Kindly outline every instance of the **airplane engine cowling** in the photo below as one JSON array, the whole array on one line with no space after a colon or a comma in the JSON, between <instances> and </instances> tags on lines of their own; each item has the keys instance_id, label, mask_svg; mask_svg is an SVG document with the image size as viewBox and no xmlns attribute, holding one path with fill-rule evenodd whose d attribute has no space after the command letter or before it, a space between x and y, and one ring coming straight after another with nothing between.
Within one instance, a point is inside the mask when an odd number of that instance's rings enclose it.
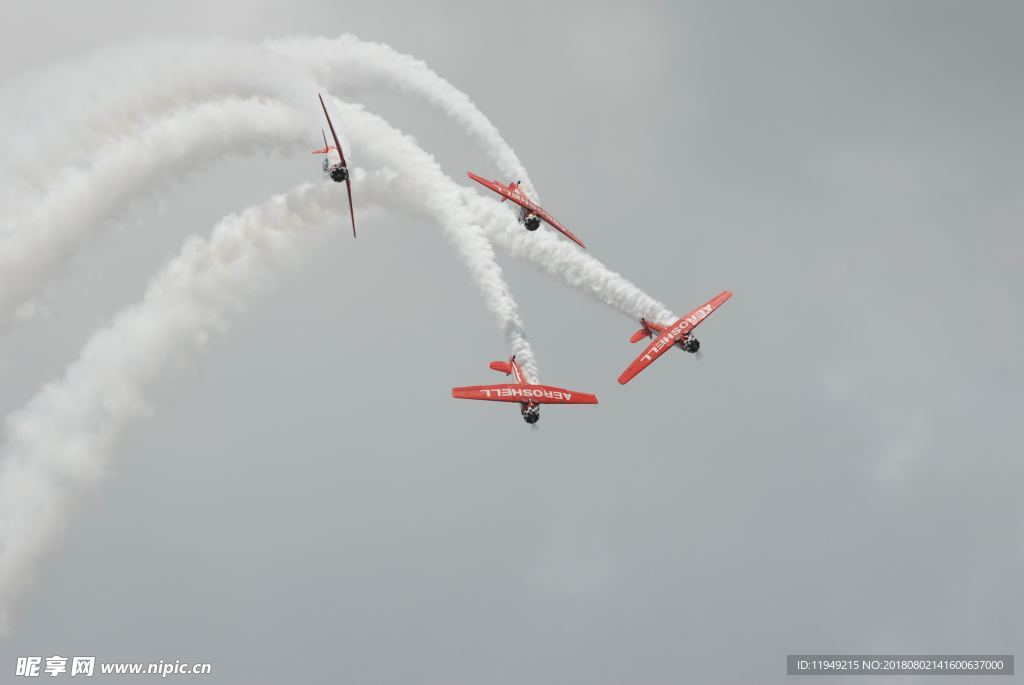
<instances>
[{"instance_id":1,"label":"airplane engine cowling","mask_svg":"<svg viewBox=\"0 0 1024 685\"><path fill-rule=\"evenodd\" d=\"M684 341L682 346L685 351L692 353L696 353L700 347L700 343L698 339L690 337Z\"/></svg>"},{"instance_id":2,"label":"airplane engine cowling","mask_svg":"<svg viewBox=\"0 0 1024 685\"><path fill-rule=\"evenodd\" d=\"M527 230L531 231L535 231L539 228L541 223L540 218L534 215L529 215L524 221L524 225Z\"/></svg>"}]
</instances>

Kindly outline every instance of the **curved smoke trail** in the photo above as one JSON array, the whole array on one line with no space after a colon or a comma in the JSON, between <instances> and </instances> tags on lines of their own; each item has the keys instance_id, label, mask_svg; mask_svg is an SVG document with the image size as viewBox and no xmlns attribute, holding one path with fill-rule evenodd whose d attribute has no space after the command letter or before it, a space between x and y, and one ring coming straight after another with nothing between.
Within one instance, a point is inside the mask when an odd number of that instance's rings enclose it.
<instances>
[{"instance_id":1,"label":"curved smoke trail","mask_svg":"<svg viewBox=\"0 0 1024 685\"><path fill-rule=\"evenodd\" d=\"M477 142L505 177L522 179L524 189L535 198L539 198L530 181L525 167L494 125L476 106L468 96L435 72L423 61L397 51L385 44L363 41L349 33L336 39L303 36L267 41L270 48L301 62L321 80L336 88L354 88L367 89L384 85L399 92L415 95L441 110ZM495 245L510 256L527 261L545 273L635 320L641 318L668 321L676 318L669 309L594 257L546 231L530 235L508 220L506 207L493 212L495 204L471 191L465 191L464 199L473 209L477 221L484 222L489 237Z\"/></svg>"},{"instance_id":2,"label":"curved smoke trail","mask_svg":"<svg viewBox=\"0 0 1024 685\"><path fill-rule=\"evenodd\" d=\"M355 149L363 151L366 157L381 166L402 170L410 192L417 194L418 200L431 211L469 270L490 311L494 314L508 344L510 352L521 359L524 373L531 382L537 382L538 374L535 358L527 340L514 298L498 263L492 246L473 216L462 201L461 188L445 175L439 164L410 137L399 132L383 119L362 109L331 98Z\"/></svg>"},{"instance_id":3,"label":"curved smoke trail","mask_svg":"<svg viewBox=\"0 0 1024 685\"><path fill-rule=\"evenodd\" d=\"M264 47L222 39L189 40L159 39L104 48L86 58L17 79L0 91L7 106L0 114L0 125L19 131L19 137L0 140L0 158L13 172L0 188L16 199L61 175L64 166L78 167L100 146L120 136L123 122L144 120L178 107L228 96L273 98L298 106L306 104L318 81L339 92L387 89L400 94L414 95L461 125L490 157L503 174L523 179L525 189L535 193L525 168L488 119L466 95L430 69L424 62L381 43L362 41L349 33L335 39L298 37L268 41ZM68 101L76 103L73 111L67 108Z\"/></svg>"},{"instance_id":4,"label":"curved smoke trail","mask_svg":"<svg viewBox=\"0 0 1024 685\"><path fill-rule=\"evenodd\" d=\"M418 60L378 43L367 43L347 34L338 39L295 38L269 42L270 47L322 75L343 74L344 78L333 77L333 81L349 87L383 87L414 94L440 109L463 127L483 148L505 174L528 178L521 163L490 121L475 106L469 98ZM517 257L527 259L544 271L631 317L672 318L665 307L587 253L573 252L555 241L542 241L530 246L510 223L504 231L496 227L508 222L489 222L489 235L499 247ZM243 59L227 59L229 66L220 65L209 74L199 67L202 61L183 59L185 75L174 73L173 46L165 41L150 49L157 56L149 60L142 56L132 63L145 65L149 77L122 102L109 92L102 99L119 112L146 117L144 102L137 99L164 76L189 82L186 96L175 96L166 89L158 89L155 104L204 96L222 89L231 90L231 78L238 75L242 91L295 94L294 88L272 86L272 81L290 72L278 59L264 59L259 66L269 77L267 81L251 78L252 67L238 68ZM117 117L93 115L77 113L78 127L96 134L75 137L80 154L88 141L101 141L114 134L113 130L103 132L99 122L106 122L114 130L121 126ZM92 59L84 68L87 73L110 67L110 62L124 57L116 49ZM12 308L0 292L0 331ZM238 45L224 42L212 43L223 59ZM287 80L289 84L306 83L307 75L300 74ZM244 45L238 58L258 59ZM36 290L40 283L34 280L20 290ZM555 253L537 249L541 242L552 247ZM237 124L243 136L249 122ZM67 253L68 246L56 249L57 254ZM0 245L0 264L3 260L3 249ZM13 251L24 255L24 248ZM77 129L72 124L66 130Z\"/></svg>"},{"instance_id":5,"label":"curved smoke trail","mask_svg":"<svg viewBox=\"0 0 1024 685\"><path fill-rule=\"evenodd\" d=\"M90 172L78 176L72 183L58 187L20 231L4 235L0 243L0 266L4 267L7 285L0 295L0 313L9 314L41 281L52 268L71 253L96 218L118 206L119 202L175 172L185 172L200 157L208 154L211 145L220 150L235 150L268 140L277 148L306 139L308 118L288 107L265 104L254 112L251 102L237 99L174 113L142 130L141 136L126 138L105 149ZM436 161L411 139L392 128L384 120L362 110L336 101L335 105L345 113L340 122L356 159L379 160L381 165L415 169L424 201L438 207L439 221L466 264L490 311L495 315L513 354L521 356L527 376L536 380L537 372L533 354L526 340L516 304L495 257L492 247L461 202L458 187L442 172ZM109 196L103 191L112 185L123 189ZM232 134L233 123L239 124Z\"/></svg>"},{"instance_id":6,"label":"curved smoke trail","mask_svg":"<svg viewBox=\"0 0 1024 685\"><path fill-rule=\"evenodd\" d=\"M52 184L63 182L88 165L97 149L121 138L125 130L179 108L226 97L263 97L298 105L308 102L317 85L309 72L259 46L223 39L182 40L170 39L149 39L98 50L89 56L17 78L0 89L0 99L5 105L0 112L0 127L19 134L0 138L0 206L20 210L30 207L34 198ZM8 212L0 216L0 234L5 228Z\"/></svg>"},{"instance_id":7,"label":"curved smoke trail","mask_svg":"<svg viewBox=\"0 0 1024 685\"><path fill-rule=\"evenodd\" d=\"M525 261L551 277L636 321L643 317L655 321L672 321L677 318L672 312L619 273L612 271L598 259L552 231L544 230L528 233L512 219L508 209L470 188L463 188L463 200L470 209L475 220L482 225L485 233L495 246L509 256Z\"/></svg>"},{"instance_id":8,"label":"curved smoke trail","mask_svg":"<svg viewBox=\"0 0 1024 685\"><path fill-rule=\"evenodd\" d=\"M25 408L7 418L0 484L0 629L10 629L11 613L41 556L54 545L66 525L68 513L81 493L95 486L105 470L110 449L126 425L150 412L141 389L176 361L198 351L212 332L223 326L224 316L239 295L261 276L268 257L280 253L299 224L320 220L327 204L314 201L313 193L325 193L323 187L306 186L257 208L227 218L217 225L209 241L190 237L179 255L151 281L142 302L119 313L109 326L95 333L61 379L44 387Z\"/></svg>"},{"instance_id":9,"label":"curved smoke trail","mask_svg":"<svg viewBox=\"0 0 1024 685\"><path fill-rule=\"evenodd\" d=\"M292 141L283 125L298 136L298 117L278 110L255 126L239 117L236 131L212 124L222 135L214 136L194 120L221 114L221 121L231 120L232 111L191 111L188 122L172 116L150 126L141 141L172 141L168 152L155 154L146 143L133 155L132 150L140 136L124 136L124 129L137 119L147 120L147 96L156 95L148 106L154 109L219 92L272 93L297 98L295 83L304 84L306 102L315 88L308 74L292 77L295 61L265 49L259 59L247 48L220 41L202 45L199 59L190 43L186 60L173 60L174 44L162 40L129 62L141 70L118 80L112 91L99 90L91 100L94 106L78 110L59 128L65 134L50 142L50 152L61 149L66 157L90 160L90 154L101 156L89 171L65 168L62 179L52 181L61 191L30 200L30 218L15 229L0 233L0 269L9 277L0 293L0 331L10 326L16 308L40 288L47 275L71 255L88 228L118 205L123 197L138 193L147 183L152 186L156 163L162 177L180 173L198 162L213 141L228 150L251 135L266 142L274 131ZM499 313L500 323L515 352L522 355L529 376L536 377L536 368L515 314L515 308L488 243L479 240L460 249L492 310ZM113 62L125 63L123 49L103 51L78 68L77 84L97 81L89 75L108 71ZM32 163L48 157L47 151L34 149L31 155L8 154L8 166L20 167L18 177L33 179ZM221 53L217 69L205 70L211 47ZM64 67L49 77L51 84L65 81L72 75ZM35 190L43 189L52 173L36 178ZM47 79L40 79L36 92L47 92ZM106 194L108 187L122 188L121 193ZM288 83L286 87L267 86L277 81ZM383 53L380 45L370 44L378 55ZM521 167L512 154L511 168ZM484 119L493 137L498 132ZM349 39L348 45L360 45L359 40ZM109 183L116 174L120 183ZM24 139L33 140L31 130ZM48 128L38 123L35 130ZM363 55L361 64L370 64ZM13 209L8 216L19 216Z\"/></svg>"},{"instance_id":10,"label":"curved smoke trail","mask_svg":"<svg viewBox=\"0 0 1024 685\"><path fill-rule=\"evenodd\" d=\"M296 239L305 227L321 222L336 210L336 188L322 184L305 186L220 222L208 240L190 236L179 255L151 280L142 301L118 314L109 325L94 334L60 380L47 384L23 409L7 418L0 482L0 630L10 630L12 614L41 557L57 543L81 494L94 488L105 472L112 446L130 423L148 415L150 409L144 398L147 385L202 349L210 335L224 327L226 318L283 256L297 248Z\"/></svg>"},{"instance_id":11,"label":"curved smoke trail","mask_svg":"<svg viewBox=\"0 0 1024 685\"><path fill-rule=\"evenodd\" d=\"M229 152L251 152L255 146L279 150L300 145L308 138L308 115L279 103L234 99L174 111L104 148L95 156L92 168L50 191L18 232L0 238L0 269L5 275L5 287L0 293L0 314L10 315L81 242L86 233L129 199L197 166ZM513 354L518 354L529 377L537 378L536 363L525 337L518 310L488 241L484 239L458 198L459 189L412 140L361 109L342 106L350 117L371 127L372 134L355 127L356 151L366 150L368 157L396 167L412 165L421 179L424 201L437 204L447 231L482 294L488 309L494 313ZM378 141L369 146L363 140Z\"/></svg>"},{"instance_id":12,"label":"curved smoke trail","mask_svg":"<svg viewBox=\"0 0 1024 685\"><path fill-rule=\"evenodd\" d=\"M47 386L21 411L9 418L0 476L0 627L10 624L11 614L41 556L55 544L79 495L94 486L106 466L112 446L128 424L149 412L142 391L171 361L198 350L211 332L223 326L224 313L258 277L267 253L278 254L290 247L284 238L298 228L337 213L338 187L324 182L319 187L305 186L260 208L251 209L220 224L209 243L191 238L180 256L152 281L143 303L119 315L110 327L95 334L61 381ZM532 374L537 373L516 306L496 264L492 248L460 199L461 189L445 176L431 156L379 117L332 98L332 107L348 133L360 141L361 158L376 160L387 170L375 196L373 178L356 175L362 203L376 200L389 206L416 207L443 226L506 333L511 350L522 358ZM268 224L277 227L277 233L267 233Z\"/></svg>"},{"instance_id":13,"label":"curved smoke trail","mask_svg":"<svg viewBox=\"0 0 1024 685\"><path fill-rule=\"evenodd\" d=\"M190 239L180 255L151 282L143 302L117 316L111 326L95 334L61 380L44 388L23 410L9 418L0 476L0 621L9 622L12 606L29 580L36 562L55 542L78 495L95 484L124 425L148 414L143 391L171 361L198 352L209 335L224 326L227 315L260 280L260 274L291 249L300 229L337 213L337 187L327 183L301 188L222 222L209 241ZM505 208L454 183L414 141L359 107L333 103L360 159L376 160L388 172L357 177L361 203L374 201L420 211L442 225L455 245L532 379L536 373L514 304L484 231L503 248L603 300L632 316L639 310L649 314L655 301L638 297L632 284L553 235L526 235ZM99 179L136 185L122 194L126 197L157 181L157 169L143 163L150 155L128 155L142 131L165 125L180 171L211 157L195 152L200 140L179 130L181 111L171 111L163 120L139 126L152 115L144 98L118 103L106 119L99 108L78 119L86 128L64 127L63 139L87 143L78 149L104 150L101 156L76 159L94 179L73 180L63 201L48 200L36 223L43 235L68 216L58 203L90 200L83 188ZM232 100L226 110L210 102L187 111L199 119L215 119L233 106L240 110L219 120L224 127L258 107L278 108L282 119L259 130L241 126L235 139L217 139L219 151L305 138L305 120L279 103ZM265 90L259 63L246 66L260 75L235 88L228 69L184 95L163 89L160 103L196 104L190 97L208 98L222 87L231 92L257 93ZM486 119L469 116L476 108L465 97L455 118L475 131L502 164L513 164L511 151ZM50 192L45 177L27 174L25 186L38 194ZM115 209L117 201L91 209L93 217ZM126 121L137 130L121 139ZM451 92L436 96L439 103L453 97ZM302 75L303 89L312 82ZM176 150L174 141L187 141Z\"/></svg>"},{"instance_id":14,"label":"curved smoke trail","mask_svg":"<svg viewBox=\"0 0 1024 685\"><path fill-rule=\"evenodd\" d=\"M167 377L202 351L211 336L226 328L229 317L278 270L296 262L302 252L312 247L313 228L330 220L336 224L338 188L332 183L304 184L288 193L219 221L210 238L188 237L180 253L152 278L141 301L117 314L108 326L94 333L61 378L43 387L25 407L5 420L6 443L0 452L0 632L10 631L12 616L42 557L58 543L81 496L95 488L108 468L112 450L128 426L152 413L145 394L158 379ZM445 208L437 203L424 203L415 177L389 168L368 174L359 169L352 170L364 204L399 209L437 221Z\"/></svg>"},{"instance_id":15,"label":"curved smoke trail","mask_svg":"<svg viewBox=\"0 0 1024 685\"><path fill-rule=\"evenodd\" d=\"M15 230L0 234L0 273L4 274L0 297L0 333L10 326L18 307L37 292L49 277L76 252L91 230L102 225L133 198L154 191L163 184L227 154L246 154L259 151L289 152L289 147L308 137L308 115L274 101L228 98L172 111L144 125L125 129L121 137L96 150L87 167L65 175L33 199L31 211L24 213Z\"/></svg>"},{"instance_id":16,"label":"curved smoke trail","mask_svg":"<svg viewBox=\"0 0 1024 685\"><path fill-rule=\"evenodd\" d=\"M269 41L265 44L272 50L300 63L320 81L337 91L347 92L379 89L383 86L401 94L414 95L436 108L461 127L491 159L503 176L521 180L523 189L534 198L538 197L525 167L494 125L476 106L468 96L434 71L423 61L398 51L386 44L361 40L352 34L344 34L338 38L300 36Z\"/></svg>"}]
</instances>

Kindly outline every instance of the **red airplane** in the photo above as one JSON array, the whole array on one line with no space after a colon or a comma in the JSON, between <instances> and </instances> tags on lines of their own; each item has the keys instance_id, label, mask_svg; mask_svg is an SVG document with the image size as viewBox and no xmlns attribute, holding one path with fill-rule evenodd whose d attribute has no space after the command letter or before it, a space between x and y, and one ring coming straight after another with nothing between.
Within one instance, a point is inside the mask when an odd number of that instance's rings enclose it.
<instances>
[{"instance_id":1,"label":"red airplane","mask_svg":"<svg viewBox=\"0 0 1024 685\"><path fill-rule=\"evenodd\" d=\"M354 238L356 233L350 176L343 151L321 95L318 94L326 118L330 128L335 145L331 146L328 145L325 133L322 128L324 140L324 147L311 153L326 155L323 164L323 172L329 175L332 180L339 183L346 182ZM332 152L336 152L337 161L332 153Z\"/></svg>"},{"instance_id":2,"label":"red airplane","mask_svg":"<svg viewBox=\"0 0 1024 685\"><path fill-rule=\"evenodd\" d=\"M452 389L453 398L520 403L522 416L527 423L534 424L539 421L540 404L598 404L596 395L550 386L529 384L525 381L520 368L513 355L507 362L495 361L490 363L490 368L514 377L515 383L478 386L457 387Z\"/></svg>"},{"instance_id":3,"label":"red airplane","mask_svg":"<svg viewBox=\"0 0 1024 685\"><path fill-rule=\"evenodd\" d=\"M660 333L648 346L618 378L618 382L624 385L642 371L667 350L674 345L687 352L696 353L700 347L700 343L690 332L733 295L730 291L724 291L671 325L663 325L641 319L642 328L631 337L630 342L635 343L645 338L653 338L655 332Z\"/></svg>"},{"instance_id":4,"label":"red airplane","mask_svg":"<svg viewBox=\"0 0 1024 685\"><path fill-rule=\"evenodd\" d=\"M585 249L585 245L572 233L558 222L542 208L527 197L519 187L521 182L511 182L506 186L498 181L491 181L483 178L472 172L468 172L468 177L502 196L502 202L509 200L518 205L516 212L518 221L524 225L527 230L534 231L538 229L542 219L552 227L580 246Z\"/></svg>"}]
</instances>

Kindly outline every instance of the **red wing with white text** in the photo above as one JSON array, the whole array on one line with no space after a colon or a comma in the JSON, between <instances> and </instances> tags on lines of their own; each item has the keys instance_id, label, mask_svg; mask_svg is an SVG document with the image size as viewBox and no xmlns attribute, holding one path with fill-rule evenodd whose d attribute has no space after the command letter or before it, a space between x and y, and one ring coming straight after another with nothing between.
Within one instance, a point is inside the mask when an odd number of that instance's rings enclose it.
<instances>
[{"instance_id":1,"label":"red wing with white text","mask_svg":"<svg viewBox=\"0 0 1024 685\"><path fill-rule=\"evenodd\" d=\"M502 384L458 387L452 389L453 398L519 403L522 416L527 423L533 424L539 421L540 404L597 404L598 400L595 395L552 386L538 385L527 383L514 356L507 362L496 361L489 364L492 369L513 376L514 382Z\"/></svg>"},{"instance_id":2,"label":"red wing with white text","mask_svg":"<svg viewBox=\"0 0 1024 685\"><path fill-rule=\"evenodd\" d=\"M674 346L691 353L697 353L700 348L700 342L693 336L692 331L720 306L732 296L731 291L724 291L672 324L665 325L641 319L642 328L631 336L630 342L636 343L645 338L654 338L647 347L618 378L619 384L625 384L642 371L666 351Z\"/></svg>"},{"instance_id":3,"label":"red wing with white text","mask_svg":"<svg viewBox=\"0 0 1024 685\"><path fill-rule=\"evenodd\" d=\"M346 183L353 233L353 237L356 237L356 229L352 199L351 180L343 150L325 105L322 95L318 95L335 144L332 146L328 144L325 133L322 129L324 141L324 147L313 151L313 154L324 154L323 170L333 181Z\"/></svg>"},{"instance_id":4,"label":"red wing with white text","mask_svg":"<svg viewBox=\"0 0 1024 685\"><path fill-rule=\"evenodd\" d=\"M585 245L571 232L557 221L546 211L527 197L520 188L520 181L509 182L507 186L498 181L488 180L472 172L468 172L468 177L502 196L502 202L508 200L517 205L517 219L527 230L534 231L538 229L542 220L584 249Z\"/></svg>"}]
</instances>

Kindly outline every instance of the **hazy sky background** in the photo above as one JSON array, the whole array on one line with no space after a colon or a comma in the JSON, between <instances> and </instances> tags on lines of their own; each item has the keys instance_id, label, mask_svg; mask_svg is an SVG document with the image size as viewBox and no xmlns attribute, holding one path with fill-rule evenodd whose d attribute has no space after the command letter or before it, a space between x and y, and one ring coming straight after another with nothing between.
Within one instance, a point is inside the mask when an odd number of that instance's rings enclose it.
<instances>
[{"instance_id":1,"label":"hazy sky background","mask_svg":"<svg viewBox=\"0 0 1024 685\"><path fill-rule=\"evenodd\" d=\"M699 332L705 358L670 353L625 388L614 380L640 350L627 342L635 324L523 264L503 260L547 383L597 393L599 407L546 408L536 432L522 422L514 405L452 401L451 386L501 381L486 363L505 354L502 340L453 251L436 227L392 213L367 214L355 243L342 220L326 248L251 306L188 373L159 389L156 416L131 430L104 485L69 524L65 542L43 565L11 639L0 644L0 672L13 673L16 655L95 655L100 661L211 661L214 683L571 683L784 682L786 653L1014 653L1024 637L1021 459L1024 160L1024 6L1014 2L542 3L418 2L132 3L8 3L0 33L0 81L142 36L223 36L254 41L300 33L379 40L421 58L475 100L520 155L550 211L587 243L593 254L680 313L728 287L736 294ZM88 335L141 296L147 278L176 253L188 233L206 234L219 218L321 173L303 148L292 156L225 160L134 204L82 251L45 294L46 312L0 340L0 411L13 412L74 359ZM495 171L457 127L413 98L352 96L414 136L456 178ZM54 108L76 107L53 92Z\"/></svg>"}]
</instances>

